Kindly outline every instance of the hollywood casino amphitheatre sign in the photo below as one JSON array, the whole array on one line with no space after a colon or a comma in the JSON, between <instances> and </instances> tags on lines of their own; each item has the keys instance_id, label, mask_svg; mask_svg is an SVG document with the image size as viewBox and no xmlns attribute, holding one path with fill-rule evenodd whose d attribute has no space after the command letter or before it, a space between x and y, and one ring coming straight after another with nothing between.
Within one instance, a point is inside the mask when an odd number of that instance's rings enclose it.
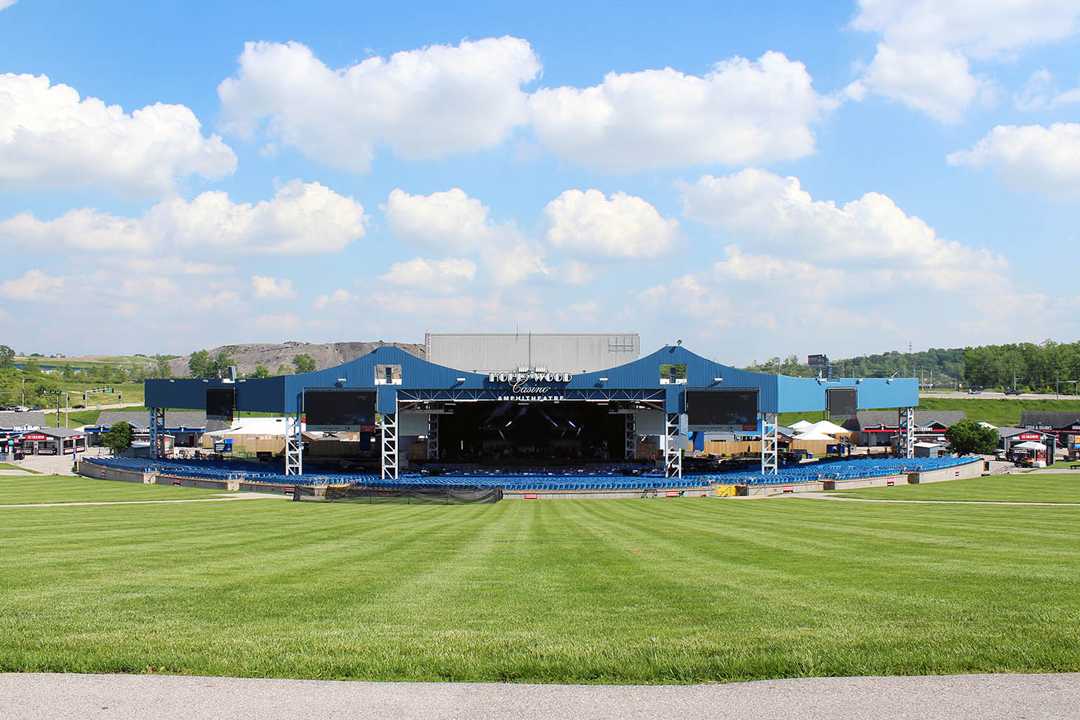
<instances>
[{"instance_id":1,"label":"hollywood casino amphitheatre sign","mask_svg":"<svg viewBox=\"0 0 1080 720\"><path fill-rule=\"evenodd\" d=\"M572 375L568 373L551 373L526 372L522 373L489 373L487 380L488 384L496 386L503 390L504 394L499 395L497 399L501 401L516 401L533 402L556 401L564 399L562 392L565 385L571 381Z\"/></svg>"}]
</instances>

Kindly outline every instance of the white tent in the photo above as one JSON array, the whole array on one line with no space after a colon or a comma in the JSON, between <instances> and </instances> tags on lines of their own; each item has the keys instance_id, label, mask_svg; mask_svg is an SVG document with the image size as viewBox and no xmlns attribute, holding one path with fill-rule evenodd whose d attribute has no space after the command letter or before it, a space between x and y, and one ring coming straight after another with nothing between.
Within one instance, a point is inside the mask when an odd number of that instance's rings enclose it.
<instances>
[{"instance_id":1,"label":"white tent","mask_svg":"<svg viewBox=\"0 0 1080 720\"><path fill-rule=\"evenodd\" d=\"M995 430L999 428L996 426L984 421L979 421L977 424L982 427Z\"/></svg>"},{"instance_id":2,"label":"white tent","mask_svg":"<svg viewBox=\"0 0 1080 720\"><path fill-rule=\"evenodd\" d=\"M1013 446L1014 449L1034 450L1039 451L1044 451L1048 448L1045 444L1033 441L1025 441Z\"/></svg>"},{"instance_id":3,"label":"white tent","mask_svg":"<svg viewBox=\"0 0 1080 720\"><path fill-rule=\"evenodd\" d=\"M814 425L808 421L804 420L800 420L791 424L789 427L797 432L802 432L806 431Z\"/></svg>"},{"instance_id":4,"label":"white tent","mask_svg":"<svg viewBox=\"0 0 1080 720\"><path fill-rule=\"evenodd\" d=\"M820 433L829 435L833 435L837 433L847 434L851 432L845 428L827 420L823 420L815 423L805 430L807 432Z\"/></svg>"},{"instance_id":5,"label":"white tent","mask_svg":"<svg viewBox=\"0 0 1080 720\"><path fill-rule=\"evenodd\" d=\"M207 435L213 437L256 436L285 436L286 419L282 417L245 417L236 419L233 426L229 428L205 433ZM306 422L302 428L306 430Z\"/></svg>"},{"instance_id":6,"label":"white tent","mask_svg":"<svg viewBox=\"0 0 1080 720\"><path fill-rule=\"evenodd\" d=\"M817 432L806 432L794 436L793 440L800 441L824 441L835 442L835 438L823 433Z\"/></svg>"}]
</instances>

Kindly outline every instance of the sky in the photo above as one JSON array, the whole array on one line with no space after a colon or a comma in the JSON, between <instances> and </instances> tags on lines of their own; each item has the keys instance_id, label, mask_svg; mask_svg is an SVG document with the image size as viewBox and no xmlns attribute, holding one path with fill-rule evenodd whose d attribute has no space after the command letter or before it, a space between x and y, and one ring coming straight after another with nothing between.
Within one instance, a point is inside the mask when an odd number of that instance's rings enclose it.
<instances>
[{"instance_id":1,"label":"sky","mask_svg":"<svg viewBox=\"0 0 1080 720\"><path fill-rule=\"evenodd\" d=\"M855 0L851 2L572 2L254 3L0 0L0 341L28 354L184 353L225 343L372 340L422 342L424 332L640 332L645 350L678 340L719 361L743 364L777 355L823 353L833 356L1080 336L1080 211L1080 0Z\"/></svg>"}]
</instances>

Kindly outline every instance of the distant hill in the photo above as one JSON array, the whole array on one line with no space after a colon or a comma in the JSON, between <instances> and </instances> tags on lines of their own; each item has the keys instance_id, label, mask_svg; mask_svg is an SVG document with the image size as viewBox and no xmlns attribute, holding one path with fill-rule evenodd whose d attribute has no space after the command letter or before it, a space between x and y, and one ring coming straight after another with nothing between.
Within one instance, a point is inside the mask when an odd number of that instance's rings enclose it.
<instances>
[{"instance_id":1,"label":"distant hill","mask_svg":"<svg viewBox=\"0 0 1080 720\"><path fill-rule=\"evenodd\" d=\"M425 345L413 343L373 342L308 343L291 341L277 344L263 343L227 345L208 349L212 356L223 351L231 357L240 375L252 374L257 365L263 365L275 376L280 366L288 366L291 370L293 357L303 354L310 355L314 360L317 369L333 367L367 354L380 347L389 346L398 347L420 358L425 356ZM169 366L174 377L188 377L188 355L170 361Z\"/></svg>"}]
</instances>

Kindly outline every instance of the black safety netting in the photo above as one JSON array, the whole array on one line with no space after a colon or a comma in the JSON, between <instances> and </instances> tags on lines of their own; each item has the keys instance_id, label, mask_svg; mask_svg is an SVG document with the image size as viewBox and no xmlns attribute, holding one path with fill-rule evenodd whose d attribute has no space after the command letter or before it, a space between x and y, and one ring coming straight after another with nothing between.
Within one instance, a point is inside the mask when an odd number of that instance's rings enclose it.
<instances>
[{"instance_id":1,"label":"black safety netting","mask_svg":"<svg viewBox=\"0 0 1080 720\"><path fill-rule=\"evenodd\" d=\"M503 498L503 488L495 487L408 484L399 486L377 486L355 485L326 487L325 500L369 503L448 504L496 503Z\"/></svg>"}]
</instances>

